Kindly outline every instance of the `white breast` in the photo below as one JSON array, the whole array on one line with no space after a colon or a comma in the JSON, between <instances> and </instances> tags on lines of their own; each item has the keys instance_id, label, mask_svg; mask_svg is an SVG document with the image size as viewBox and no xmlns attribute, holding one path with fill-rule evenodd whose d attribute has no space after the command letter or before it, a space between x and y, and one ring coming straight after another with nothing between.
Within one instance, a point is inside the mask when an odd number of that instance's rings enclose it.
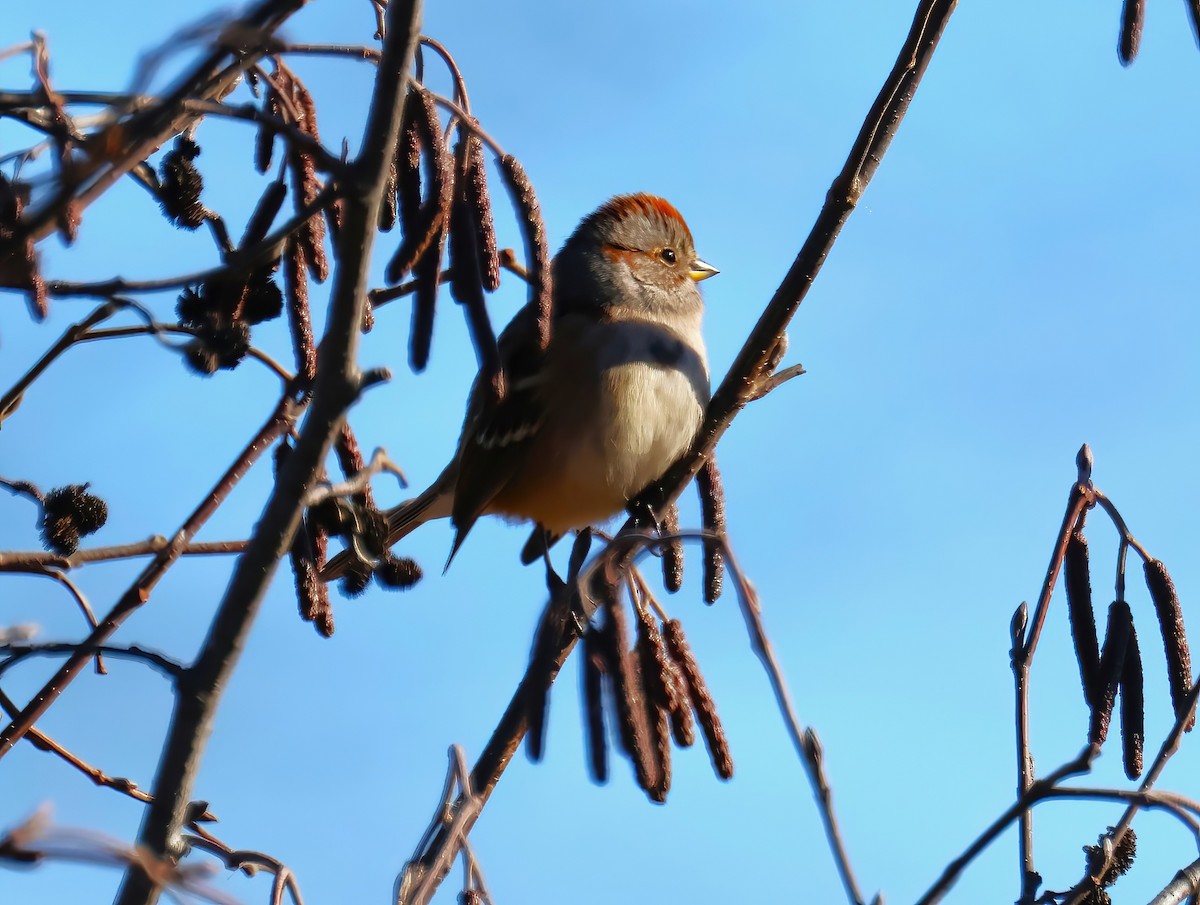
<instances>
[{"instance_id":1,"label":"white breast","mask_svg":"<svg viewBox=\"0 0 1200 905\"><path fill-rule=\"evenodd\" d=\"M611 368L606 377L609 412L602 438L604 446L604 465L609 486L626 501L664 472L691 444L702 419L704 403L697 395L695 380L678 368L643 362L632 362Z\"/></svg>"},{"instance_id":2,"label":"white breast","mask_svg":"<svg viewBox=\"0 0 1200 905\"><path fill-rule=\"evenodd\" d=\"M688 335L681 335L651 321L625 321L606 326L609 333L599 365L604 376L596 438L609 489L626 501L658 477L691 446L709 398L708 373L698 321L688 325Z\"/></svg>"},{"instance_id":3,"label":"white breast","mask_svg":"<svg viewBox=\"0 0 1200 905\"><path fill-rule=\"evenodd\" d=\"M684 336L649 321L627 321L598 325L588 322L587 342L561 342L558 349L571 348L573 360L555 360L547 370L546 414L529 462L519 475L521 508L510 504L502 513L534 518L556 532L601 521L621 511L629 500L658 477L691 446L709 399L708 373L697 320ZM563 327L573 329L577 325L568 321Z\"/></svg>"}]
</instances>

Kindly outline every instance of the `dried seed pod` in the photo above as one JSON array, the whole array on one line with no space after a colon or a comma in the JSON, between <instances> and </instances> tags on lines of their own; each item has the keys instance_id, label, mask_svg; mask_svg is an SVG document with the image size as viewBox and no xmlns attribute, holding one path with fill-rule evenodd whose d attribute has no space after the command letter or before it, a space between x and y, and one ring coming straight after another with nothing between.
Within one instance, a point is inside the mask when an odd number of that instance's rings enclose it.
<instances>
[{"instance_id":1,"label":"dried seed pod","mask_svg":"<svg viewBox=\"0 0 1200 905\"><path fill-rule=\"evenodd\" d=\"M648 610L638 609L639 625L636 646L650 702L660 711L663 719L670 721L670 731L681 748L690 747L694 742L694 727L685 679L680 669L672 659L661 631L654 617ZM662 759L665 764L669 764L669 754L663 754Z\"/></svg>"},{"instance_id":2,"label":"dried seed pod","mask_svg":"<svg viewBox=\"0 0 1200 905\"><path fill-rule=\"evenodd\" d=\"M530 658L530 664L527 674L531 679L525 687L527 722L528 726L525 738L527 756L534 762L540 761L544 755L545 730L548 714L548 703L549 691L555 674L554 660L558 647L558 640L562 637L569 608L569 599L562 594L564 586L560 582L552 588L551 598L542 615Z\"/></svg>"},{"instance_id":3,"label":"dried seed pod","mask_svg":"<svg viewBox=\"0 0 1200 905\"><path fill-rule=\"evenodd\" d=\"M589 758L589 768L593 780L600 785L608 781L607 751L603 707L603 687L605 656L599 630L589 624L583 635L581 668L582 698L585 711L585 733Z\"/></svg>"},{"instance_id":4,"label":"dried seed pod","mask_svg":"<svg viewBox=\"0 0 1200 905\"><path fill-rule=\"evenodd\" d=\"M1123 601L1116 601L1109 606L1106 634L1100 661L1100 691L1097 701L1092 705L1089 732L1089 744L1100 746L1106 739L1121 677L1123 673L1127 644L1132 628L1132 618L1127 604Z\"/></svg>"},{"instance_id":5,"label":"dried seed pod","mask_svg":"<svg viewBox=\"0 0 1200 905\"><path fill-rule=\"evenodd\" d=\"M204 288L203 284L196 289L185 287L178 298L176 308L176 314L180 323L192 326L198 326L207 320L209 309L202 293Z\"/></svg>"},{"instance_id":6,"label":"dried seed pod","mask_svg":"<svg viewBox=\"0 0 1200 905\"><path fill-rule=\"evenodd\" d=\"M500 270L498 249L490 196L487 185L486 162L482 140L475 135L469 137L468 179L464 189L466 197L471 207L478 246L477 256L481 267L483 287L489 292L495 291L500 285Z\"/></svg>"},{"instance_id":7,"label":"dried seed pod","mask_svg":"<svg viewBox=\"0 0 1200 905\"><path fill-rule=\"evenodd\" d=\"M267 187L260 198L254 211L248 221L239 246L243 250L249 249L263 241L281 208L288 191L286 183L281 180L273 180Z\"/></svg>"},{"instance_id":8,"label":"dried seed pod","mask_svg":"<svg viewBox=\"0 0 1200 905\"><path fill-rule=\"evenodd\" d=\"M443 235L454 197L454 183L453 162L444 140L435 104L428 93L420 92L420 102L413 104L417 135L424 153L429 175L429 190L410 226L408 219L411 206L408 197L410 187L405 184L415 170L401 171L401 213L405 234L400 246L385 266L385 281L395 284L428 253L438 237Z\"/></svg>"},{"instance_id":9,"label":"dried seed pod","mask_svg":"<svg viewBox=\"0 0 1200 905\"><path fill-rule=\"evenodd\" d=\"M396 190L398 175L398 170L395 156L389 163L385 180L378 217L377 227L380 231L387 232L393 228L397 219L397 205Z\"/></svg>"},{"instance_id":10,"label":"dried seed pod","mask_svg":"<svg viewBox=\"0 0 1200 905\"><path fill-rule=\"evenodd\" d=\"M225 323L211 320L196 328L195 338L184 347L185 362L196 372L204 376L210 376L219 369L234 370L248 354L250 347L250 331L247 324L241 322Z\"/></svg>"},{"instance_id":11,"label":"dried seed pod","mask_svg":"<svg viewBox=\"0 0 1200 905\"><path fill-rule=\"evenodd\" d=\"M1076 528L1069 537L1064 560L1064 578L1071 631L1080 671L1081 681L1085 699L1089 706L1095 706L1101 693L1100 682L1100 655L1092 601L1087 540L1080 529Z\"/></svg>"},{"instance_id":12,"label":"dried seed pod","mask_svg":"<svg viewBox=\"0 0 1200 905\"><path fill-rule=\"evenodd\" d=\"M296 207L298 212L312 204L323 187L317 175L315 157L310 153L294 145L289 147L289 167L293 182ZM297 231L296 240L304 249L304 259L311 277L320 284L328 277L329 267L324 245L326 225L322 214L316 213ZM301 115L295 126L316 141L320 141L315 105L311 95L301 81L290 76L288 82L292 102Z\"/></svg>"},{"instance_id":13,"label":"dried seed pod","mask_svg":"<svg viewBox=\"0 0 1200 905\"><path fill-rule=\"evenodd\" d=\"M282 313L283 305L282 291L272 277L274 265L254 271L245 287L237 313L237 318L245 323L253 325L277 318Z\"/></svg>"},{"instance_id":14,"label":"dried seed pod","mask_svg":"<svg viewBox=\"0 0 1200 905\"><path fill-rule=\"evenodd\" d=\"M682 540L677 537L662 541L662 564L664 585L669 592L676 593L682 586L684 565ZM665 536L677 535L679 531L679 511L676 503L670 503L663 513L660 524L660 533Z\"/></svg>"},{"instance_id":15,"label":"dried seed pod","mask_svg":"<svg viewBox=\"0 0 1200 905\"><path fill-rule=\"evenodd\" d=\"M639 620L634 651L636 655L641 679L644 705L656 762L658 780L649 792L653 800L664 801L670 786L670 725L668 715L670 707L670 696L667 686L675 679L663 640L653 617L644 607L634 607Z\"/></svg>"},{"instance_id":16,"label":"dried seed pod","mask_svg":"<svg viewBox=\"0 0 1200 905\"><path fill-rule=\"evenodd\" d=\"M72 245L77 236L82 214L82 206L77 198L71 197L63 205L58 212L56 218L58 231L65 245ZM201 204L201 222L203 222L203 208ZM197 171L196 178L200 178ZM197 190L197 202L199 192Z\"/></svg>"},{"instance_id":17,"label":"dried seed pod","mask_svg":"<svg viewBox=\"0 0 1200 905\"><path fill-rule=\"evenodd\" d=\"M498 401L504 394L502 367L495 334L487 312L478 252L478 240L471 201L467 193L473 178L471 172L470 140L474 137L461 128L455 154L457 170L455 198L449 220L449 269L451 296L465 308L469 327L480 365L480 370Z\"/></svg>"},{"instance_id":18,"label":"dried seed pod","mask_svg":"<svg viewBox=\"0 0 1200 905\"><path fill-rule=\"evenodd\" d=\"M1109 826L1106 833L1100 837L1097 845L1084 846L1088 874L1100 887L1111 887L1119 877L1127 873L1132 867L1136 857L1137 849L1136 834L1132 828L1127 828L1121 838L1112 849L1111 861L1106 856L1105 836L1111 835L1116 827ZM1108 861L1107 869L1104 865Z\"/></svg>"},{"instance_id":19,"label":"dried seed pod","mask_svg":"<svg viewBox=\"0 0 1200 905\"><path fill-rule=\"evenodd\" d=\"M357 561L353 561L348 564L340 579L339 588L344 595L351 598L361 596L369 586L374 570L370 565Z\"/></svg>"},{"instance_id":20,"label":"dried seed pod","mask_svg":"<svg viewBox=\"0 0 1200 905\"><path fill-rule=\"evenodd\" d=\"M548 240L538 200L523 165L513 155L504 155L500 161L501 172L510 196L516 209L526 248L527 277L529 285L529 303L538 312L537 323L539 346L543 350L549 345L552 320L552 281Z\"/></svg>"},{"instance_id":21,"label":"dried seed pod","mask_svg":"<svg viewBox=\"0 0 1200 905\"><path fill-rule=\"evenodd\" d=\"M264 125L260 125L256 137L254 152L254 168L261 174L265 174L271 165L275 135L275 131ZM284 118L278 96L273 88L268 87L265 94L263 109L264 114L280 119Z\"/></svg>"},{"instance_id":22,"label":"dried seed pod","mask_svg":"<svg viewBox=\"0 0 1200 905\"><path fill-rule=\"evenodd\" d=\"M1148 560L1144 565L1146 584L1155 607L1163 643L1168 672L1169 684L1174 713L1177 719L1187 710L1192 684L1192 669L1181 607L1173 582L1163 563L1158 560ZM1196 722L1194 714L1185 728L1190 731Z\"/></svg>"},{"instance_id":23,"label":"dried seed pod","mask_svg":"<svg viewBox=\"0 0 1200 905\"><path fill-rule=\"evenodd\" d=\"M650 788L645 790L651 800L660 803L665 803L671 784L671 726L667 710L649 706L647 701L646 714L651 736L650 740L655 758L654 785Z\"/></svg>"},{"instance_id":24,"label":"dried seed pod","mask_svg":"<svg viewBox=\"0 0 1200 905\"><path fill-rule=\"evenodd\" d=\"M691 704L688 698L688 683L671 656L661 630L652 613L647 610L638 610L637 651L642 659L642 673L647 676L647 689L652 692L649 700L671 717L671 730L680 748L689 748L696 740L691 718Z\"/></svg>"},{"instance_id":25,"label":"dried seed pod","mask_svg":"<svg viewBox=\"0 0 1200 905\"><path fill-rule=\"evenodd\" d=\"M333 619L327 585L321 581L318 576L320 566L317 561L317 542L319 538L322 555L327 543L327 535L318 527L311 528L302 521L291 546L289 556L293 572L300 614L303 620L313 623L318 633L327 638L333 634Z\"/></svg>"},{"instance_id":26,"label":"dried seed pod","mask_svg":"<svg viewBox=\"0 0 1200 905\"><path fill-rule=\"evenodd\" d=\"M41 535L47 549L65 555L70 555L76 551L80 538L96 532L106 523L108 514L107 504L102 498L87 492L90 484L73 484L53 489L46 493L42 501Z\"/></svg>"},{"instance_id":27,"label":"dried seed pod","mask_svg":"<svg viewBox=\"0 0 1200 905\"><path fill-rule=\"evenodd\" d=\"M431 346L438 290L440 279L443 248L447 231L443 229L438 231L433 248L428 251L418 264L414 275L415 287L413 295L413 308L410 344L410 366L417 372L423 371L428 363Z\"/></svg>"},{"instance_id":28,"label":"dried seed pod","mask_svg":"<svg viewBox=\"0 0 1200 905\"><path fill-rule=\"evenodd\" d=\"M315 379L317 363L316 349L311 319L305 258L305 247L292 236L285 244L283 259L284 295L287 302L288 319L299 374L309 381Z\"/></svg>"},{"instance_id":29,"label":"dried seed pod","mask_svg":"<svg viewBox=\"0 0 1200 905\"><path fill-rule=\"evenodd\" d=\"M1123 764L1128 779L1135 780L1140 776L1143 768L1144 730L1144 700L1142 660L1136 632L1130 615L1129 633L1120 684L1121 707L1120 711L1123 748Z\"/></svg>"},{"instance_id":30,"label":"dried seed pod","mask_svg":"<svg viewBox=\"0 0 1200 905\"><path fill-rule=\"evenodd\" d=\"M638 666L628 647L628 637L624 609L614 587L601 580L597 580L598 592L605 612L604 643L606 658L606 673L611 679L619 737L623 748L632 762L639 787L651 794L661 781L660 772L657 768L657 754L653 744Z\"/></svg>"},{"instance_id":31,"label":"dried seed pod","mask_svg":"<svg viewBox=\"0 0 1200 905\"><path fill-rule=\"evenodd\" d=\"M711 453L696 477L702 512L702 523L705 529L723 540L726 535L725 499L722 481L715 457ZM704 542L705 560L704 576L705 602L712 605L719 597L722 590L724 571L724 564L721 542L706 538Z\"/></svg>"},{"instance_id":32,"label":"dried seed pod","mask_svg":"<svg viewBox=\"0 0 1200 905\"><path fill-rule=\"evenodd\" d=\"M44 279L36 268L36 255L30 251L27 257L31 267L30 281L31 285L27 295L27 303L34 318L39 321L45 319L48 315L48 293ZM30 242L28 246L31 250L34 243Z\"/></svg>"},{"instance_id":33,"label":"dried seed pod","mask_svg":"<svg viewBox=\"0 0 1200 905\"><path fill-rule=\"evenodd\" d=\"M430 113L421 92L411 91L406 99L396 152L397 182L396 187L399 218L405 235L416 232L420 221L421 191L420 165L422 152L422 133L428 126L427 118ZM436 108L432 112L436 118Z\"/></svg>"},{"instance_id":34,"label":"dried seed pod","mask_svg":"<svg viewBox=\"0 0 1200 905\"><path fill-rule=\"evenodd\" d=\"M733 774L733 763L727 740L714 703L678 620L669 620L664 627L664 635L671 657L678 666L687 684L687 689L697 721L701 727L715 772L722 779L730 779Z\"/></svg>"},{"instance_id":35,"label":"dried seed pod","mask_svg":"<svg viewBox=\"0 0 1200 905\"><path fill-rule=\"evenodd\" d=\"M8 254L0 257L0 286L27 289L27 300L32 316L37 320L43 320L48 314L48 298L44 281L38 269L38 257L34 241L28 236L17 240L20 229L20 217L26 201L28 188L15 186L0 173L0 247L15 241L18 249L14 249Z\"/></svg>"},{"instance_id":36,"label":"dried seed pod","mask_svg":"<svg viewBox=\"0 0 1200 905\"><path fill-rule=\"evenodd\" d=\"M393 555L389 552L383 556L381 562L374 572L374 579L383 587L396 590L407 590L420 581L423 576L423 571L415 560L408 557L400 557Z\"/></svg>"},{"instance_id":37,"label":"dried seed pod","mask_svg":"<svg viewBox=\"0 0 1200 905\"><path fill-rule=\"evenodd\" d=\"M569 557L568 572L569 580L574 581L578 576L586 560L592 546L593 536L592 530L590 526L577 532Z\"/></svg>"},{"instance_id":38,"label":"dried seed pod","mask_svg":"<svg viewBox=\"0 0 1200 905\"><path fill-rule=\"evenodd\" d=\"M174 147L164 157L160 166L161 179L159 197L164 216L173 224L189 230L194 230L204 223L207 212L200 198L203 188L203 179L192 160L199 154L199 148L194 142L181 135L176 141Z\"/></svg>"},{"instance_id":39,"label":"dried seed pod","mask_svg":"<svg viewBox=\"0 0 1200 905\"><path fill-rule=\"evenodd\" d=\"M344 421L334 438L333 445L342 473L348 479L354 478L367 466L356 437L348 422ZM370 483L364 483L362 490L353 495L353 500L360 505L377 509Z\"/></svg>"},{"instance_id":40,"label":"dried seed pod","mask_svg":"<svg viewBox=\"0 0 1200 905\"><path fill-rule=\"evenodd\" d=\"M1124 66L1130 65L1136 57L1139 50L1145 15L1144 0L1124 0L1122 12L1122 20L1118 48L1119 59Z\"/></svg>"}]
</instances>

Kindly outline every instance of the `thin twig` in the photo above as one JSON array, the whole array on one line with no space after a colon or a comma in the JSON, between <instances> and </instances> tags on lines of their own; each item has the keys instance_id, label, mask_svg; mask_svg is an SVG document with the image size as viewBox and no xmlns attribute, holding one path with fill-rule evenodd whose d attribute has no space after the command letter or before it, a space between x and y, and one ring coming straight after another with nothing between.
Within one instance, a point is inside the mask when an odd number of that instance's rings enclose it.
<instances>
[{"instance_id":1,"label":"thin twig","mask_svg":"<svg viewBox=\"0 0 1200 905\"><path fill-rule=\"evenodd\" d=\"M33 656L45 656L106 654L116 659L126 659L149 665L173 681L177 681L184 675L184 668L182 664L162 654L136 646L117 646L100 644L60 642L33 644L0 644L0 676L7 672L10 668L23 660Z\"/></svg>"},{"instance_id":2,"label":"thin twig","mask_svg":"<svg viewBox=\"0 0 1200 905\"><path fill-rule=\"evenodd\" d=\"M382 448L377 448L374 452L371 460L356 474L346 480L336 483L325 483L312 488L305 495L303 503L304 507L312 507L324 500L333 497L348 497L362 492L369 484L372 477L383 472L388 472L397 478L402 488L407 487L408 482L402 470L387 454Z\"/></svg>"},{"instance_id":3,"label":"thin twig","mask_svg":"<svg viewBox=\"0 0 1200 905\"><path fill-rule=\"evenodd\" d=\"M122 306L111 300L98 307L82 320L68 328L54 345L43 354L39 359L0 399L0 422L11 414L26 390L59 356L77 342L79 337L103 321L114 315Z\"/></svg>"},{"instance_id":4,"label":"thin twig","mask_svg":"<svg viewBox=\"0 0 1200 905\"><path fill-rule=\"evenodd\" d=\"M197 328L185 325L155 322L147 325L107 328L100 330L91 330L75 339L77 343L82 343L134 336L146 336L159 337L164 334L191 336L201 335ZM276 375L287 386L294 380L294 375L268 354L256 347L252 346L247 351L247 356L260 362ZM172 346L173 351L182 351L183 346Z\"/></svg>"},{"instance_id":5,"label":"thin twig","mask_svg":"<svg viewBox=\"0 0 1200 905\"><path fill-rule=\"evenodd\" d=\"M48 735L35 728L26 735L25 740L40 750L53 754L89 778L94 784L111 789L143 803L151 801L152 797L135 783L125 778L110 776L98 768L84 761ZM4 692L0 690L0 707L12 717L18 710L15 704Z\"/></svg>"},{"instance_id":6,"label":"thin twig","mask_svg":"<svg viewBox=\"0 0 1200 905\"><path fill-rule=\"evenodd\" d=\"M91 607L81 591L67 576L57 569L45 566L33 566L27 569L21 570L31 574L41 575L55 581L64 587L80 609L90 629L94 630L97 626L97 621ZM106 669L100 652L95 653L95 666L97 674L106 674Z\"/></svg>"},{"instance_id":7,"label":"thin twig","mask_svg":"<svg viewBox=\"0 0 1200 905\"><path fill-rule=\"evenodd\" d=\"M127 544L81 549L69 555L43 551L0 552L0 571L22 572L45 568L71 570L85 564L159 554L170 545L171 541L162 536L155 536L145 541ZM231 541L201 542L188 544L179 551L179 556L218 555L228 555L243 552L248 541Z\"/></svg>"},{"instance_id":8,"label":"thin twig","mask_svg":"<svg viewBox=\"0 0 1200 905\"><path fill-rule=\"evenodd\" d=\"M258 266L279 256L286 240L305 225L313 215L321 212L339 197L339 187L327 186L308 204L304 206L283 224L260 242L250 248L237 250L228 256L223 264L204 270L152 280L139 281L116 277L105 280L82 283L67 281L47 281L47 292L56 296L85 296L109 298L118 294L168 292L226 278L247 275Z\"/></svg>"},{"instance_id":9,"label":"thin twig","mask_svg":"<svg viewBox=\"0 0 1200 905\"><path fill-rule=\"evenodd\" d=\"M272 891L272 905L281 905L285 891L290 894L295 905L305 905L293 872L278 859L258 851L233 849L194 822L188 826L191 832L184 837L184 842L189 846L212 854L219 858L229 870L243 870L248 873L253 869L261 868L272 874L275 878Z\"/></svg>"}]
</instances>

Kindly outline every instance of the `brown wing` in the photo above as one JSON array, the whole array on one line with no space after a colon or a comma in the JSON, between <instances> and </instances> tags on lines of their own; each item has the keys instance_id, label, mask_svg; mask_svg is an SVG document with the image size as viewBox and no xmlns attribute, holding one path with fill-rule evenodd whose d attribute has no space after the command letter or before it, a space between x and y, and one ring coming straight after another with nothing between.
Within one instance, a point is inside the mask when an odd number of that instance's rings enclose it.
<instances>
[{"instance_id":1,"label":"brown wing","mask_svg":"<svg viewBox=\"0 0 1200 905\"><path fill-rule=\"evenodd\" d=\"M476 520L484 513L491 502L517 473L542 422L544 407L540 378L543 355L536 342L536 310L526 305L513 319L498 339L501 361L505 371L507 391L499 403L478 376L473 386L457 453L457 472L451 517L456 533L447 567Z\"/></svg>"}]
</instances>

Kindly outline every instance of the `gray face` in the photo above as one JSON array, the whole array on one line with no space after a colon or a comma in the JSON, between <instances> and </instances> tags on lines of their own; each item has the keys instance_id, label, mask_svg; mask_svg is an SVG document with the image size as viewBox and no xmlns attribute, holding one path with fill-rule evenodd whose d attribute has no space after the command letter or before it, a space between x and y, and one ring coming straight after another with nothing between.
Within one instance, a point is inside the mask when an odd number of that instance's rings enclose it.
<instances>
[{"instance_id":1,"label":"gray face","mask_svg":"<svg viewBox=\"0 0 1200 905\"><path fill-rule=\"evenodd\" d=\"M554 279L558 311L589 309L602 311L620 305L652 318L670 313L697 313L702 303L693 275L697 258L691 234L678 212L664 200L647 195L616 196L584 220L555 259Z\"/></svg>"}]
</instances>

